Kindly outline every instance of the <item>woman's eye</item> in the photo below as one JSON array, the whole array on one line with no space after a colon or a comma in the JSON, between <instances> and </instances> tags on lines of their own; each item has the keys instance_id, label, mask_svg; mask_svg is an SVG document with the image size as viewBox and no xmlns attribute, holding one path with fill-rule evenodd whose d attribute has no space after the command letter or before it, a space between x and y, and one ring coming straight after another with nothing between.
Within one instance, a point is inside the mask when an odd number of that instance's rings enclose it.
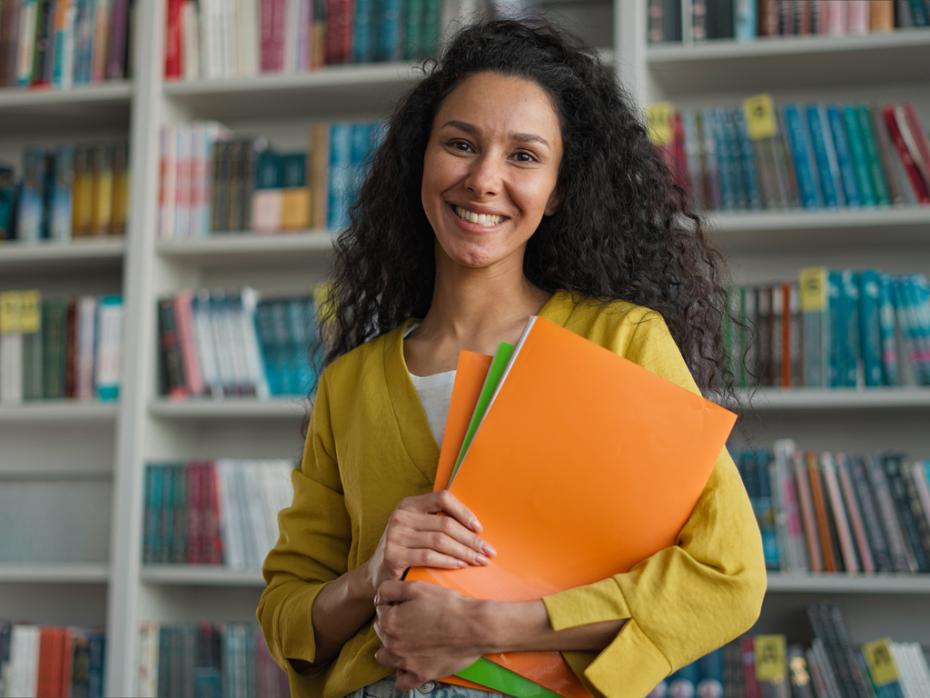
<instances>
[{"instance_id":1,"label":"woman's eye","mask_svg":"<svg viewBox=\"0 0 930 698\"><path fill-rule=\"evenodd\" d=\"M531 153L527 151L517 151L513 156L520 162L536 162L537 158Z\"/></svg>"},{"instance_id":2,"label":"woman's eye","mask_svg":"<svg viewBox=\"0 0 930 698\"><path fill-rule=\"evenodd\" d=\"M454 140L447 143L450 147L461 152L469 152L472 150L471 145L466 141L458 140Z\"/></svg>"}]
</instances>

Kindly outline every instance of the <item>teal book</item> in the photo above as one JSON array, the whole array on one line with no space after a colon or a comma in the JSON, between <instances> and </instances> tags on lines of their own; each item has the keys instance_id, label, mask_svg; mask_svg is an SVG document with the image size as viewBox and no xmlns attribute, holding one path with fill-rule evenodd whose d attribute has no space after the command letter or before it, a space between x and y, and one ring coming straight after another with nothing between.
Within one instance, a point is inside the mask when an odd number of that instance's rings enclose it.
<instances>
[{"instance_id":1,"label":"teal book","mask_svg":"<svg viewBox=\"0 0 930 698\"><path fill-rule=\"evenodd\" d=\"M882 363L882 340L880 322L880 307L881 293L879 272L870 269L862 271L858 274L859 298L859 345L862 361L864 385L868 387L879 387L885 385Z\"/></svg>"},{"instance_id":2,"label":"teal book","mask_svg":"<svg viewBox=\"0 0 930 698\"><path fill-rule=\"evenodd\" d=\"M892 298L891 285L891 280L888 274L880 273L878 277L879 289L879 330L881 345L881 361L884 385L889 386L898 386L900 382L898 367L898 351L895 327L895 310Z\"/></svg>"},{"instance_id":3,"label":"teal book","mask_svg":"<svg viewBox=\"0 0 930 698\"><path fill-rule=\"evenodd\" d=\"M864 136L860 127L857 109L854 105L847 105L842 108L852 159L858 190L860 194L862 205L871 206L877 203L876 197L871 178L869 165Z\"/></svg>"},{"instance_id":4,"label":"teal book","mask_svg":"<svg viewBox=\"0 0 930 698\"><path fill-rule=\"evenodd\" d=\"M891 200L880 157L876 138L873 128L869 107L860 105L854 108L858 122L859 131L863 139L869 176L876 204L881 205L889 205Z\"/></svg>"}]
</instances>

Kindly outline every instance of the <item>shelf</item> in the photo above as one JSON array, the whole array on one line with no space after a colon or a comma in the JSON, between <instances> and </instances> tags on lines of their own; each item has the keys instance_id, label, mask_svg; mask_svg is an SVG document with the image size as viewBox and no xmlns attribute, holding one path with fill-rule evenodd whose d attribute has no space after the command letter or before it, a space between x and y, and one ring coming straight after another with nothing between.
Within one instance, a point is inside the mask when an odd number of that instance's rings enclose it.
<instances>
[{"instance_id":1,"label":"shelf","mask_svg":"<svg viewBox=\"0 0 930 698\"><path fill-rule=\"evenodd\" d=\"M930 410L930 388L905 387L901 388L851 389L789 389L763 388L758 390L752 395L747 392L742 392L740 398L746 407L751 396L751 411L802 411L806 410L871 411L894 409L916 410Z\"/></svg>"},{"instance_id":2,"label":"shelf","mask_svg":"<svg viewBox=\"0 0 930 698\"><path fill-rule=\"evenodd\" d=\"M117 269L121 266L126 245L124 239L80 239L69 242L18 243L20 242L0 243L0 271L26 274L65 271L93 271Z\"/></svg>"},{"instance_id":3,"label":"shelf","mask_svg":"<svg viewBox=\"0 0 930 698\"><path fill-rule=\"evenodd\" d=\"M304 398L290 397L265 400L227 398L215 400L204 399L200 400L176 401L165 399L153 400L149 405L149 412L152 416L165 419L204 420L251 419L286 419L291 420L304 418L307 412Z\"/></svg>"},{"instance_id":4,"label":"shelf","mask_svg":"<svg viewBox=\"0 0 930 698\"><path fill-rule=\"evenodd\" d=\"M887 574L865 575L827 574L769 573L768 578L768 593L852 593L875 594L930 594L930 575L899 575Z\"/></svg>"},{"instance_id":5,"label":"shelf","mask_svg":"<svg viewBox=\"0 0 930 698\"><path fill-rule=\"evenodd\" d=\"M47 401L26 402L20 405L0 405L0 423L59 422L65 423L88 422L104 422L115 421L117 415L118 407L116 403L105 403L93 401L63 400L51 400Z\"/></svg>"},{"instance_id":6,"label":"shelf","mask_svg":"<svg viewBox=\"0 0 930 698\"><path fill-rule=\"evenodd\" d=\"M32 133L42 131L59 130L65 126L68 130L128 128L132 90L131 81L112 81L65 89L44 89L0 88L0 133L6 134L11 131Z\"/></svg>"},{"instance_id":7,"label":"shelf","mask_svg":"<svg viewBox=\"0 0 930 698\"><path fill-rule=\"evenodd\" d=\"M164 94L176 105L192 112L191 116L229 121L259 118L306 118L367 113L372 117L377 113L387 114L396 99L422 75L413 65L400 62L396 63L332 66L310 72L286 74L267 74L251 78L165 82Z\"/></svg>"},{"instance_id":8,"label":"shelf","mask_svg":"<svg viewBox=\"0 0 930 698\"><path fill-rule=\"evenodd\" d=\"M657 45L648 47L646 59L651 76L669 98L719 92L754 94L761 91L786 88L854 86L889 83L926 82L930 77L930 31L916 29L856 36L834 37L811 36L761 39L751 42L715 41L694 45Z\"/></svg>"},{"instance_id":9,"label":"shelf","mask_svg":"<svg viewBox=\"0 0 930 698\"><path fill-rule=\"evenodd\" d=\"M192 240L165 240L157 242L157 250L162 256L179 263L196 265L200 267L232 267L246 265L253 266L259 263L271 266L285 264L321 262L329 259L333 249L334 236L324 231L310 231L297 233L283 233L270 235L244 234L233 233Z\"/></svg>"},{"instance_id":10,"label":"shelf","mask_svg":"<svg viewBox=\"0 0 930 698\"><path fill-rule=\"evenodd\" d=\"M181 565L146 565L142 567L141 577L142 581L153 584L201 586L227 586L250 587L263 587L265 583L260 570L242 570L226 568L221 566Z\"/></svg>"},{"instance_id":11,"label":"shelf","mask_svg":"<svg viewBox=\"0 0 930 698\"><path fill-rule=\"evenodd\" d=\"M825 249L854 246L861 249L887 249L891 247L930 249L930 206L909 206L902 207L833 211L771 211L749 212L713 212L706 214L708 229L713 240L726 252L757 252L775 249Z\"/></svg>"},{"instance_id":12,"label":"shelf","mask_svg":"<svg viewBox=\"0 0 930 698\"><path fill-rule=\"evenodd\" d=\"M80 563L68 564L8 563L0 563L0 583L59 583L63 584L82 583L107 584L109 576L109 569L106 564Z\"/></svg>"}]
</instances>

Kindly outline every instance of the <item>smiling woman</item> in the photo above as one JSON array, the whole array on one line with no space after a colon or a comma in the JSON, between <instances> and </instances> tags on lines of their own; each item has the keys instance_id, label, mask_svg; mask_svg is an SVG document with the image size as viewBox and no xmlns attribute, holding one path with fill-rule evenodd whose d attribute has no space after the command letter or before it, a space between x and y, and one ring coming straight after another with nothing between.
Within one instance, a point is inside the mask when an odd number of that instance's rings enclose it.
<instances>
[{"instance_id":1,"label":"smiling woman","mask_svg":"<svg viewBox=\"0 0 930 698\"><path fill-rule=\"evenodd\" d=\"M398 696L407 691L446 696L488 696L477 688L451 687L441 681L488 653L559 649L585 687L594 696L643 696L667 674L745 631L759 614L765 581L760 535L745 491L730 455L724 449L678 542L612 578L521 603L482 602L436 586L400 581L409 566L454 568L490 564L496 552L471 511L446 491L432 492L457 357L463 349L492 355L500 342L517 340L531 315L542 316L692 391L729 391L732 381L721 352L724 303L721 262L611 71L573 38L545 23L500 20L465 27L397 107L352 213L350 227L339 236L331 302L320 332L328 350L309 424L301 468L293 473L294 501L279 517L281 535L263 566L266 584L257 613L270 649L288 675L294 696Z\"/></svg>"}]
</instances>

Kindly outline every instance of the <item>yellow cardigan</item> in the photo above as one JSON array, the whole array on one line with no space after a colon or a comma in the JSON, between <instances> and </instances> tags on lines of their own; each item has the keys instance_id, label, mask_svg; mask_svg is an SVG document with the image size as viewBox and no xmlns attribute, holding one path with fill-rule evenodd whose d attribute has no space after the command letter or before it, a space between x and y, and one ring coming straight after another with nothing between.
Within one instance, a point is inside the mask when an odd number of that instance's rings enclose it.
<instances>
[{"instance_id":1,"label":"yellow cardigan","mask_svg":"<svg viewBox=\"0 0 930 698\"><path fill-rule=\"evenodd\" d=\"M408 376L403 354L403 335L408 323L359 347L334 361L322 373L300 469L293 472L294 502L279 514L280 539L265 560L263 571L266 584L256 613L273 657L288 673L292 696L338 698L389 675L391 671L373 659L380 644L369 622L347 641L336 659L297 673L288 659L315 662L315 643L311 617L314 600L325 584L371 558L391 513L401 498L431 492L439 451L418 396ZM682 530L677 545L659 551L628 572L543 598L554 630L602 621L628 619L614 640L599 653L565 652L566 659L594 694L610 697L644 696L667 674L746 631L758 617L766 584L760 535L746 492L731 458L724 448L691 517ZM662 317L654 311L619 300L605 306L557 291L538 314L697 393L697 387Z\"/></svg>"}]
</instances>

